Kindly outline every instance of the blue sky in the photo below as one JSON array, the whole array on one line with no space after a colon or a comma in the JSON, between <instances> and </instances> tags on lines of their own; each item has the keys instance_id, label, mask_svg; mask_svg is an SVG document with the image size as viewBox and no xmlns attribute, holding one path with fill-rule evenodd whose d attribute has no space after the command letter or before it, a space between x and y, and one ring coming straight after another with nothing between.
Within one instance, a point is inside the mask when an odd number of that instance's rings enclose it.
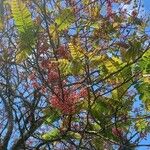
<instances>
[{"instance_id":1,"label":"blue sky","mask_svg":"<svg viewBox=\"0 0 150 150\"><path fill-rule=\"evenodd\" d=\"M144 2L145 11L148 13L150 13L150 0L143 0Z\"/></svg>"}]
</instances>

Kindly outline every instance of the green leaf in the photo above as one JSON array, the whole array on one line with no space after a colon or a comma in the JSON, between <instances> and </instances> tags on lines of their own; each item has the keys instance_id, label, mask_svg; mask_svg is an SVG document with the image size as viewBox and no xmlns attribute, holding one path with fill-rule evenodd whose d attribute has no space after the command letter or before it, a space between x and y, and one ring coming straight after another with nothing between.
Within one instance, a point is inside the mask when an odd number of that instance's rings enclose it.
<instances>
[{"instance_id":1,"label":"green leaf","mask_svg":"<svg viewBox=\"0 0 150 150\"><path fill-rule=\"evenodd\" d=\"M150 89L150 84L146 82L145 82L141 83L141 84L137 86L137 89L140 95L140 98L145 105L146 108L149 112L150 110L150 91L149 93Z\"/></svg>"},{"instance_id":2,"label":"green leaf","mask_svg":"<svg viewBox=\"0 0 150 150\"><path fill-rule=\"evenodd\" d=\"M49 27L50 33L52 37L53 40L56 41L58 37L59 33L58 35L57 29L58 30L55 24L51 24Z\"/></svg>"},{"instance_id":3,"label":"green leaf","mask_svg":"<svg viewBox=\"0 0 150 150\"><path fill-rule=\"evenodd\" d=\"M81 60L84 56L84 50L82 50L82 48L78 45L72 44L74 43L70 43L68 44L71 55L74 60L79 60L80 59Z\"/></svg>"},{"instance_id":4,"label":"green leaf","mask_svg":"<svg viewBox=\"0 0 150 150\"><path fill-rule=\"evenodd\" d=\"M33 26L33 24L30 12L29 11L26 7L24 3L20 0L12 0L11 7L13 18L14 16L15 23L17 27L19 32L25 32L29 30L29 28L32 28Z\"/></svg>"},{"instance_id":5,"label":"green leaf","mask_svg":"<svg viewBox=\"0 0 150 150\"><path fill-rule=\"evenodd\" d=\"M55 21L56 22L58 26L58 30L60 31L68 29L68 26L69 28L71 24L75 21L75 17L72 9L70 8L65 8L67 9L63 9L56 18Z\"/></svg>"},{"instance_id":6,"label":"green leaf","mask_svg":"<svg viewBox=\"0 0 150 150\"><path fill-rule=\"evenodd\" d=\"M136 121L136 126L138 131L141 132L145 130L148 126L148 122L144 119L140 119Z\"/></svg>"},{"instance_id":7,"label":"green leaf","mask_svg":"<svg viewBox=\"0 0 150 150\"><path fill-rule=\"evenodd\" d=\"M78 133L74 133L76 132L69 131L68 134L68 136L74 139L80 140L81 139L81 135Z\"/></svg>"},{"instance_id":8,"label":"green leaf","mask_svg":"<svg viewBox=\"0 0 150 150\"><path fill-rule=\"evenodd\" d=\"M59 68L64 75L66 75L70 74L71 70L70 69L70 62L66 59L60 59L58 60L59 66Z\"/></svg>"},{"instance_id":9,"label":"green leaf","mask_svg":"<svg viewBox=\"0 0 150 150\"><path fill-rule=\"evenodd\" d=\"M96 123L91 123L89 126L91 127L89 129L92 131L100 131L101 129L100 125Z\"/></svg>"},{"instance_id":10,"label":"green leaf","mask_svg":"<svg viewBox=\"0 0 150 150\"><path fill-rule=\"evenodd\" d=\"M104 57L102 56L93 56L92 58L91 56L90 62L92 66L97 66L101 64L104 59Z\"/></svg>"},{"instance_id":11,"label":"green leaf","mask_svg":"<svg viewBox=\"0 0 150 150\"><path fill-rule=\"evenodd\" d=\"M50 131L51 132L46 133L41 137L46 140L51 140L56 138L59 137L60 133L61 132L57 129L54 129Z\"/></svg>"},{"instance_id":12,"label":"green leaf","mask_svg":"<svg viewBox=\"0 0 150 150\"><path fill-rule=\"evenodd\" d=\"M116 57L110 57L112 58L108 58L104 64L110 74L111 73L116 72L121 66L123 64L121 60L122 59L120 59Z\"/></svg>"},{"instance_id":13,"label":"green leaf","mask_svg":"<svg viewBox=\"0 0 150 150\"><path fill-rule=\"evenodd\" d=\"M35 42L35 38L34 27L30 12L29 11L25 5L21 0L13 0L11 3L11 8L13 17L15 21L15 24L19 32L19 43L18 48L19 46L19 51L17 53L16 60L19 64L22 60L23 61L31 54L32 50L32 46L33 46Z\"/></svg>"},{"instance_id":14,"label":"green leaf","mask_svg":"<svg viewBox=\"0 0 150 150\"><path fill-rule=\"evenodd\" d=\"M149 75L150 73L150 49L146 51L142 57L141 61L139 62L139 66L141 70L142 71L144 76L147 75Z\"/></svg>"},{"instance_id":15,"label":"green leaf","mask_svg":"<svg viewBox=\"0 0 150 150\"><path fill-rule=\"evenodd\" d=\"M70 73L74 75L77 75L82 74L83 70L82 63L78 61L72 61L70 64Z\"/></svg>"},{"instance_id":16,"label":"green leaf","mask_svg":"<svg viewBox=\"0 0 150 150\"><path fill-rule=\"evenodd\" d=\"M46 119L45 124L51 124L60 118L60 116L59 112L55 109L51 108L48 108L43 111L46 116Z\"/></svg>"},{"instance_id":17,"label":"green leaf","mask_svg":"<svg viewBox=\"0 0 150 150\"><path fill-rule=\"evenodd\" d=\"M107 102L105 102L102 100L98 99L93 106L91 110L92 115L99 120L101 120L102 119L104 114L108 114L109 113L111 109L110 108L108 104L107 106Z\"/></svg>"},{"instance_id":18,"label":"green leaf","mask_svg":"<svg viewBox=\"0 0 150 150\"><path fill-rule=\"evenodd\" d=\"M59 67L61 71L64 75L68 75L71 74L76 75L81 74L83 70L82 63L77 60L73 60L69 62L67 59L60 59L58 60L59 66Z\"/></svg>"},{"instance_id":19,"label":"green leaf","mask_svg":"<svg viewBox=\"0 0 150 150\"><path fill-rule=\"evenodd\" d=\"M58 113L54 113L52 114L48 117L47 118L45 122L47 123L45 124L50 124L54 122L60 118L58 117L60 117Z\"/></svg>"},{"instance_id":20,"label":"green leaf","mask_svg":"<svg viewBox=\"0 0 150 150\"><path fill-rule=\"evenodd\" d=\"M102 21L97 21L93 23L91 23L90 27L91 27L95 29L99 29L101 27L102 23Z\"/></svg>"},{"instance_id":21,"label":"green leaf","mask_svg":"<svg viewBox=\"0 0 150 150\"><path fill-rule=\"evenodd\" d=\"M23 50L25 51L21 51L17 53L16 57L16 61L17 63L21 63L23 61L27 59L28 55L27 51L26 53L27 50Z\"/></svg>"},{"instance_id":22,"label":"green leaf","mask_svg":"<svg viewBox=\"0 0 150 150\"><path fill-rule=\"evenodd\" d=\"M140 52L141 45L141 41L134 40L133 42L129 41L130 46L131 47L127 50L126 55L125 57L127 58L125 58L127 62L132 60L133 61L139 56Z\"/></svg>"},{"instance_id":23,"label":"green leaf","mask_svg":"<svg viewBox=\"0 0 150 150\"><path fill-rule=\"evenodd\" d=\"M91 142L92 142L92 144L96 149L97 150L104 150L105 149L104 146L105 144L103 140L99 138L93 138ZM113 149L108 149L111 150ZM111 148L111 145L110 146Z\"/></svg>"}]
</instances>

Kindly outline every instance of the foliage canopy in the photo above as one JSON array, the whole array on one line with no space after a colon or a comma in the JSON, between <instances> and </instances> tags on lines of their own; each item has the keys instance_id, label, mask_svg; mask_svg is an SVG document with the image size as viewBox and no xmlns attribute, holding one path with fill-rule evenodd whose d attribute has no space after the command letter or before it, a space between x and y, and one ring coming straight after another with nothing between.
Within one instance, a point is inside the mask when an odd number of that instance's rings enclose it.
<instances>
[{"instance_id":1,"label":"foliage canopy","mask_svg":"<svg viewBox=\"0 0 150 150\"><path fill-rule=\"evenodd\" d=\"M8 1L1 0L0 5L1 9L0 28L0 101L1 121L0 123L1 149L10 149L14 150L27 149L78 149L101 150L106 149L111 150L115 149L122 150L126 150L135 149L140 146L150 146L140 144L141 140L148 136L150 129L149 123L150 107L150 48L149 35L146 31L149 23L149 18L140 16L142 4L137 0L78 0L16 0ZM126 5L134 5L131 11L126 9Z\"/></svg>"}]
</instances>

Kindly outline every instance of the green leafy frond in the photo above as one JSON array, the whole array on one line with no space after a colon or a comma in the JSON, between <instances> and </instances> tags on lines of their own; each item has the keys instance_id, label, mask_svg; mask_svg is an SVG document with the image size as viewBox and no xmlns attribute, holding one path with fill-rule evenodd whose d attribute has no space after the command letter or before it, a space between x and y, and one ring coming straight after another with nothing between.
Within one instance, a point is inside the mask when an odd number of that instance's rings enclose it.
<instances>
[{"instance_id":1,"label":"green leafy frond","mask_svg":"<svg viewBox=\"0 0 150 150\"><path fill-rule=\"evenodd\" d=\"M81 64L78 60L74 61L74 60L69 62L67 59L60 59L58 60L59 66L59 67L61 71L64 75L68 75L72 74L75 75L82 74L83 70L82 62Z\"/></svg>"},{"instance_id":2,"label":"green leafy frond","mask_svg":"<svg viewBox=\"0 0 150 150\"><path fill-rule=\"evenodd\" d=\"M67 29L69 26L70 28L70 26L75 20L75 16L73 10L71 8L67 8L63 10L62 10L56 18L56 20L55 21L58 26L58 30L61 31Z\"/></svg>"},{"instance_id":3,"label":"green leafy frond","mask_svg":"<svg viewBox=\"0 0 150 150\"><path fill-rule=\"evenodd\" d=\"M60 131L58 129L54 129L49 132L46 133L41 137L46 140L51 140L56 138L60 135Z\"/></svg>"},{"instance_id":4,"label":"green leafy frond","mask_svg":"<svg viewBox=\"0 0 150 150\"><path fill-rule=\"evenodd\" d=\"M74 43L69 43L68 46L69 46L69 50L70 50L72 58L74 59L78 59L83 58L84 54L82 50L79 46L72 44Z\"/></svg>"},{"instance_id":5,"label":"green leafy frond","mask_svg":"<svg viewBox=\"0 0 150 150\"><path fill-rule=\"evenodd\" d=\"M101 56L95 56L90 58L90 61L92 66L96 66L102 63L104 59L104 57L100 55Z\"/></svg>"},{"instance_id":6,"label":"green leafy frond","mask_svg":"<svg viewBox=\"0 0 150 150\"><path fill-rule=\"evenodd\" d=\"M33 24L30 12L29 11L25 5L21 0L13 0L11 4L11 8L13 17L15 21L15 23L17 27L19 32L25 32L32 28L33 26Z\"/></svg>"},{"instance_id":7,"label":"green leafy frond","mask_svg":"<svg viewBox=\"0 0 150 150\"><path fill-rule=\"evenodd\" d=\"M59 59L58 62L59 63L59 67L61 71L64 75L68 75L70 72L70 62L66 59Z\"/></svg>"},{"instance_id":8,"label":"green leafy frond","mask_svg":"<svg viewBox=\"0 0 150 150\"><path fill-rule=\"evenodd\" d=\"M11 8L13 17L15 21L15 24L19 32L19 45L18 43L19 51L17 52L16 61L19 62L23 61L30 55L32 51L32 46L34 45L35 39L35 34L33 28L34 30L33 20L32 22L31 14L24 3L20 0L13 0L11 3Z\"/></svg>"}]
</instances>

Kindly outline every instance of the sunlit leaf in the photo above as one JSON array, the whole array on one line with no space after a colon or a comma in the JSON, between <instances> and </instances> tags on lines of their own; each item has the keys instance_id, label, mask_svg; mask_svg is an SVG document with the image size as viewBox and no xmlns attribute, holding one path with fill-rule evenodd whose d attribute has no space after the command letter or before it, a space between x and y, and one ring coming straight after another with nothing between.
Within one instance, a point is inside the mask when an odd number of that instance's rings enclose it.
<instances>
[{"instance_id":1,"label":"sunlit leaf","mask_svg":"<svg viewBox=\"0 0 150 150\"><path fill-rule=\"evenodd\" d=\"M67 9L63 9L56 18L55 21L57 24L59 32L60 31L67 29L69 27L70 27L71 24L75 21L75 17L72 9L70 8L65 8Z\"/></svg>"},{"instance_id":2,"label":"sunlit leaf","mask_svg":"<svg viewBox=\"0 0 150 150\"><path fill-rule=\"evenodd\" d=\"M60 133L60 131L58 129L54 129L46 133L41 137L46 140L51 140L55 138L59 137Z\"/></svg>"}]
</instances>

